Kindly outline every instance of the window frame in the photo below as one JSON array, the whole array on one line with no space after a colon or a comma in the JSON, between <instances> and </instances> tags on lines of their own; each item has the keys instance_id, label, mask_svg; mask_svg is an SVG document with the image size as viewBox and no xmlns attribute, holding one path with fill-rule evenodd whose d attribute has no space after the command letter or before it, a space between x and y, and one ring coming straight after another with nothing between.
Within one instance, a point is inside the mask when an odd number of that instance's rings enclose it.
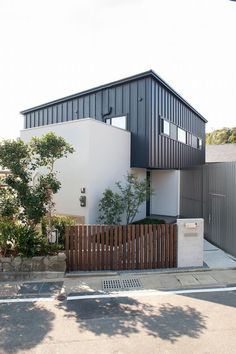
<instances>
[{"instance_id":1,"label":"window frame","mask_svg":"<svg viewBox=\"0 0 236 354\"><path fill-rule=\"evenodd\" d=\"M170 121L169 121L166 119L162 117L160 117L160 133L165 136L170 137ZM166 132L165 134L164 127L165 123L169 124L168 125L168 135Z\"/></svg>"},{"instance_id":2,"label":"window frame","mask_svg":"<svg viewBox=\"0 0 236 354\"><path fill-rule=\"evenodd\" d=\"M182 128L183 127L177 126L177 141L186 145L188 145L187 142L187 131ZM185 135L185 141L180 140L179 137L179 130L183 132Z\"/></svg>"},{"instance_id":3,"label":"window frame","mask_svg":"<svg viewBox=\"0 0 236 354\"><path fill-rule=\"evenodd\" d=\"M200 150L202 149L203 143L203 139L198 137L197 138L197 149Z\"/></svg>"},{"instance_id":4,"label":"window frame","mask_svg":"<svg viewBox=\"0 0 236 354\"><path fill-rule=\"evenodd\" d=\"M117 116L109 117L105 119L105 123L112 126L123 130L127 130L127 115L120 115L122 116ZM116 118L124 118L125 120L125 128L120 127L112 124L112 120L114 119L118 119Z\"/></svg>"}]
</instances>

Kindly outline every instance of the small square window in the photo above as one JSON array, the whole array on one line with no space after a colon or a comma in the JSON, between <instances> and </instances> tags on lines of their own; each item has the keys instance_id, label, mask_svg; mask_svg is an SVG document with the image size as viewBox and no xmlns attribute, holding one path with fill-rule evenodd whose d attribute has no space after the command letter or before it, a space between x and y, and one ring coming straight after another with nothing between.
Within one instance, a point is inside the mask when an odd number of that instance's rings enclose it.
<instances>
[{"instance_id":1,"label":"small square window","mask_svg":"<svg viewBox=\"0 0 236 354\"><path fill-rule=\"evenodd\" d=\"M186 136L187 138L187 132L184 130L178 127L178 141L186 144L186 139L187 141Z\"/></svg>"},{"instance_id":2,"label":"small square window","mask_svg":"<svg viewBox=\"0 0 236 354\"><path fill-rule=\"evenodd\" d=\"M170 123L167 121L163 119L161 119L161 133L169 136L170 134Z\"/></svg>"}]
</instances>

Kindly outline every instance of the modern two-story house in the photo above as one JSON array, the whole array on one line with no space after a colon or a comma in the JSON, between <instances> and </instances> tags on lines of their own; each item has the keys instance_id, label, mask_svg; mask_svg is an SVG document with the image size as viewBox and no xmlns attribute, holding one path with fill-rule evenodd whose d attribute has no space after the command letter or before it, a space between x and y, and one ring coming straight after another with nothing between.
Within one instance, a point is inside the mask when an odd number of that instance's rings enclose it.
<instances>
[{"instance_id":1,"label":"modern two-story house","mask_svg":"<svg viewBox=\"0 0 236 354\"><path fill-rule=\"evenodd\" d=\"M24 128L21 132L21 138L27 142L32 136L39 136L49 131L53 131L57 134L62 136L75 147L76 152L67 159L58 161L57 169L63 186L61 190L55 198L57 212L65 214L71 214L83 217L86 223L95 223L97 218L97 206L105 187L112 187L116 181L121 180L126 173L131 171L137 174L142 178L147 177L154 192L150 200L145 204L137 217L141 218L151 214L157 215L178 216L180 212L180 170L185 169L205 163L205 129L206 119L199 113L154 72L151 70L140 74L94 88L22 111L24 118Z\"/></svg>"}]
</instances>

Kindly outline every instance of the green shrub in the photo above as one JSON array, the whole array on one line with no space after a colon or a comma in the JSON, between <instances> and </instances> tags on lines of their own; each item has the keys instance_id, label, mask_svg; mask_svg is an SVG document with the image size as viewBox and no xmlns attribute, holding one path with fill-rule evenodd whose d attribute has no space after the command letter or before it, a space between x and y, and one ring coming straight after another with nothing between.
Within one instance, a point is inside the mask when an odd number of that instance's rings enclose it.
<instances>
[{"instance_id":1,"label":"green shrub","mask_svg":"<svg viewBox=\"0 0 236 354\"><path fill-rule=\"evenodd\" d=\"M165 221L161 219L156 219L144 218L146 219L139 220L132 223L133 224L165 224Z\"/></svg>"},{"instance_id":2,"label":"green shrub","mask_svg":"<svg viewBox=\"0 0 236 354\"><path fill-rule=\"evenodd\" d=\"M4 219L2 218L0 221L0 254L4 256L8 255L9 253L13 249L14 243L14 239L16 232L16 226L14 222L10 220Z\"/></svg>"},{"instance_id":3,"label":"green shrub","mask_svg":"<svg viewBox=\"0 0 236 354\"><path fill-rule=\"evenodd\" d=\"M39 255L41 255L44 242L48 241L42 236L37 233L33 228L26 225L17 225L14 242L15 242L15 249L18 255L24 257L31 257Z\"/></svg>"},{"instance_id":4,"label":"green shrub","mask_svg":"<svg viewBox=\"0 0 236 354\"><path fill-rule=\"evenodd\" d=\"M99 203L98 209L99 211L99 215L98 222L104 224L112 224L110 225L119 224L121 221L121 216L123 212L124 208L122 198L119 194L114 192L109 188L107 188L103 193L103 195Z\"/></svg>"},{"instance_id":5,"label":"green shrub","mask_svg":"<svg viewBox=\"0 0 236 354\"><path fill-rule=\"evenodd\" d=\"M64 245L55 243L53 244L48 243L50 242L46 242L42 245L41 250L41 251L39 255L43 256L46 255L55 255L64 250Z\"/></svg>"}]
</instances>

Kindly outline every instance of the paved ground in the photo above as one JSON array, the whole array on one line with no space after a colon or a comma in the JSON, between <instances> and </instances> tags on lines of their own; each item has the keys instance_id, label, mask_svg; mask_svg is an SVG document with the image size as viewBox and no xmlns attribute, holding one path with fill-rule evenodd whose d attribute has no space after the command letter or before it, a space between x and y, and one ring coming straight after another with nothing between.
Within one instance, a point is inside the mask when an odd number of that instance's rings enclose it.
<instances>
[{"instance_id":1,"label":"paved ground","mask_svg":"<svg viewBox=\"0 0 236 354\"><path fill-rule=\"evenodd\" d=\"M209 242L205 240L204 241L204 250L203 252L204 262L207 267L211 269L223 269L236 268L236 258L228 254L219 248L213 245Z\"/></svg>"},{"instance_id":2,"label":"paved ground","mask_svg":"<svg viewBox=\"0 0 236 354\"><path fill-rule=\"evenodd\" d=\"M150 296L146 295L139 296L134 292L132 296L107 299L100 298L58 302L41 302L0 304L0 353L73 353L119 354L186 353L236 353L235 341L236 335L236 291L226 292L197 293L177 295L170 294Z\"/></svg>"},{"instance_id":3,"label":"paved ground","mask_svg":"<svg viewBox=\"0 0 236 354\"><path fill-rule=\"evenodd\" d=\"M61 279L26 282L4 282L0 283L0 299L14 298L37 297L47 297L56 296L64 291L66 295L70 295L100 293L104 292L103 281L110 282L126 283L127 287L120 289L115 287L113 290L160 290L182 289L208 287L223 287L236 286L236 270L204 270L206 271L201 271L169 273L149 272L144 273L136 272L130 273L126 272L115 275L105 276L106 275L94 276L74 277ZM138 280L141 286L133 288L129 286L130 280Z\"/></svg>"}]
</instances>

